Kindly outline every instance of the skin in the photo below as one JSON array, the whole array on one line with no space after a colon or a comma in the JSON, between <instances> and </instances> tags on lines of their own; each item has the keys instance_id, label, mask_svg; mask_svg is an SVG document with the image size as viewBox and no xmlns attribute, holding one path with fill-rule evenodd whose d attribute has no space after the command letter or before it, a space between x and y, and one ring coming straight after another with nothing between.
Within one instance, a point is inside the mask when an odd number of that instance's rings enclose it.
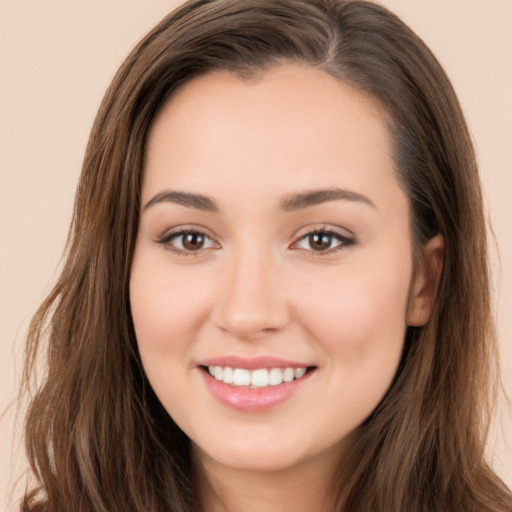
<instances>
[{"instance_id":1,"label":"skin","mask_svg":"<svg viewBox=\"0 0 512 512\"><path fill-rule=\"evenodd\" d=\"M413 270L408 201L395 176L384 114L375 103L324 72L289 64L274 69L249 82L220 71L200 77L180 88L158 116L149 134L142 188L142 210L131 275L131 308L142 361L150 382L167 411L190 438L199 470L210 484L200 490L207 510L328 511L329 484L361 425L385 395L397 370L407 325L422 325L428 318L435 284L422 268ZM208 391L200 361L228 355L248 357L273 356L314 365L316 370L292 397L270 410L254 412L239 411L222 404ZM280 205L284 198L306 191L335 188L348 190L364 196L365 200L334 199L301 209L283 211ZM205 211L166 200L156 201L144 208L156 195L171 190L209 196L219 211ZM181 255L183 236L157 243L164 235L186 228L205 233L204 243ZM328 238L328 250L315 251L307 234L324 230L335 231L353 243ZM437 236L425 249L426 261L439 271L442 257L442 240Z\"/></svg>"}]
</instances>

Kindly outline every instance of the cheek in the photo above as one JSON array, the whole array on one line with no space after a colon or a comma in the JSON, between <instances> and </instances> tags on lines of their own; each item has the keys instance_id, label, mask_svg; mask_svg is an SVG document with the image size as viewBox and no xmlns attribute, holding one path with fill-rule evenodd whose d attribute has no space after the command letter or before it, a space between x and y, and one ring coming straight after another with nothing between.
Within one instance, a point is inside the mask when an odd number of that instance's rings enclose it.
<instances>
[{"instance_id":1,"label":"cheek","mask_svg":"<svg viewBox=\"0 0 512 512\"><path fill-rule=\"evenodd\" d=\"M150 261L143 257L135 258L133 263L130 284L130 299L132 316L139 349L142 357L147 360L152 356L182 357L189 347L196 333L200 329L206 314L201 311L201 304L205 304L205 289L199 285L201 281L197 280L192 282L187 278L188 274L175 269L170 269L165 263Z\"/></svg>"},{"instance_id":2,"label":"cheek","mask_svg":"<svg viewBox=\"0 0 512 512\"><path fill-rule=\"evenodd\" d=\"M339 432L336 425L343 426L347 432L361 424L379 404L388 390L395 376L401 356L406 328L405 315L409 284L407 276L395 269L378 269L370 270L367 266L361 273L352 268L350 273L330 282L328 288L312 290L307 301L302 302L302 314L312 339L322 352L326 379L324 389L326 398L322 402L326 417L332 425L334 438ZM333 402L337 404L335 413L332 406ZM334 414L336 421L331 421Z\"/></svg>"},{"instance_id":3,"label":"cheek","mask_svg":"<svg viewBox=\"0 0 512 512\"><path fill-rule=\"evenodd\" d=\"M132 317L139 351L143 367L151 386L168 412L182 425L188 425L189 404L196 402L190 382L193 363L192 353L199 329L204 321L205 315L201 308L204 303L204 289L199 286L200 281L191 282L189 274L176 268L170 269L167 261L158 261L143 253L139 255L135 254L130 281L130 300Z\"/></svg>"},{"instance_id":4,"label":"cheek","mask_svg":"<svg viewBox=\"0 0 512 512\"><path fill-rule=\"evenodd\" d=\"M343 272L329 280L328 285L311 289L302 304L300 313L303 318L308 318L309 330L313 337L320 341L326 351L349 372L371 371L380 365L393 366L397 364L401 353L406 327L406 314L409 285L407 262L404 267L384 264L371 266L351 267L349 272Z\"/></svg>"}]
</instances>

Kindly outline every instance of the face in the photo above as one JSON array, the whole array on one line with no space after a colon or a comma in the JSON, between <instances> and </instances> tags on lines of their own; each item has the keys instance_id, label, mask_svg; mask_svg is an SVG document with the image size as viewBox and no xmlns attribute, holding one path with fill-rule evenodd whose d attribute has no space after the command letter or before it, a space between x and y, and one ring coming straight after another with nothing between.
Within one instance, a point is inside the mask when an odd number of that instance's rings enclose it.
<instances>
[{"instance_id":1,"label":"face","mask_svg":"<svg viewBox=\"0 0 512 512\"><path fill-rule=\"evenodd\" d=\"M339 460L353 434L383 398L397 370L407 324L422 322L421 276L413 278L408 201L395 176L383 113L373 102L324 72L287 64L248 82L220 72L196 78L177 92L158 116L149 135L142 187L142 210L131 275L130 292L132 313L141 358L150 383L167 411L192 441L197 453L210 463L235 468L266 471L282 469L310 461Z\"/></svg>"}]
</instances>

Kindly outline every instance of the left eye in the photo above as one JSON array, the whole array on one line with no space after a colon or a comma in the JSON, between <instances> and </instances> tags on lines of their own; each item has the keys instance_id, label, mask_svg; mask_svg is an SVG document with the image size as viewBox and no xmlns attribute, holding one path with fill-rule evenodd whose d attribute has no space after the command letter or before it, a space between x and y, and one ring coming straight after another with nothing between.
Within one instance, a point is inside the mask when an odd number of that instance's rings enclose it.
<instances>
[{"instance_id":1,"label":"left eye","mask_svg":"<svg viewBox=\"0 0 512 512\"><path fill-rule=\"evenodd\" d=\"M354 240L333 231L316 231L307 234L300 238L296 245L301 249L308 250L319 253L333 252L354 243Z\"/></svg>"}]
</instances>

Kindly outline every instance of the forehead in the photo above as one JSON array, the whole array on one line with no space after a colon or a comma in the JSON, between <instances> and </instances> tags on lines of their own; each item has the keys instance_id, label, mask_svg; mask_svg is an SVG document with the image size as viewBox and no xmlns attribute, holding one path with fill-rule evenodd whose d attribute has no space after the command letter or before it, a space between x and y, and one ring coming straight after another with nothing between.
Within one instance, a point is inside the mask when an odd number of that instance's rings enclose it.
<instances>
[{"instance_id":1,"label":"forehead","mask_svg":"<svg viewBox=\"0 0 512 512\"><path fill-rule=\"evenodd\" d=\"M272 192L275 196L288 192L294 187L299 189L337 186L379 194L378 190L385 191L387 185L397 186L391 153L385 113L379 104L323 71L289 64L267 71L250 80L243 80L226 72L216 72L201 76L186 84L173 95L156 119L148 136L142 195L146 201L163 187L169 186L222 196L228 192L247 197L248 190L256 201Z\"/></svg>"}]
</instances>

